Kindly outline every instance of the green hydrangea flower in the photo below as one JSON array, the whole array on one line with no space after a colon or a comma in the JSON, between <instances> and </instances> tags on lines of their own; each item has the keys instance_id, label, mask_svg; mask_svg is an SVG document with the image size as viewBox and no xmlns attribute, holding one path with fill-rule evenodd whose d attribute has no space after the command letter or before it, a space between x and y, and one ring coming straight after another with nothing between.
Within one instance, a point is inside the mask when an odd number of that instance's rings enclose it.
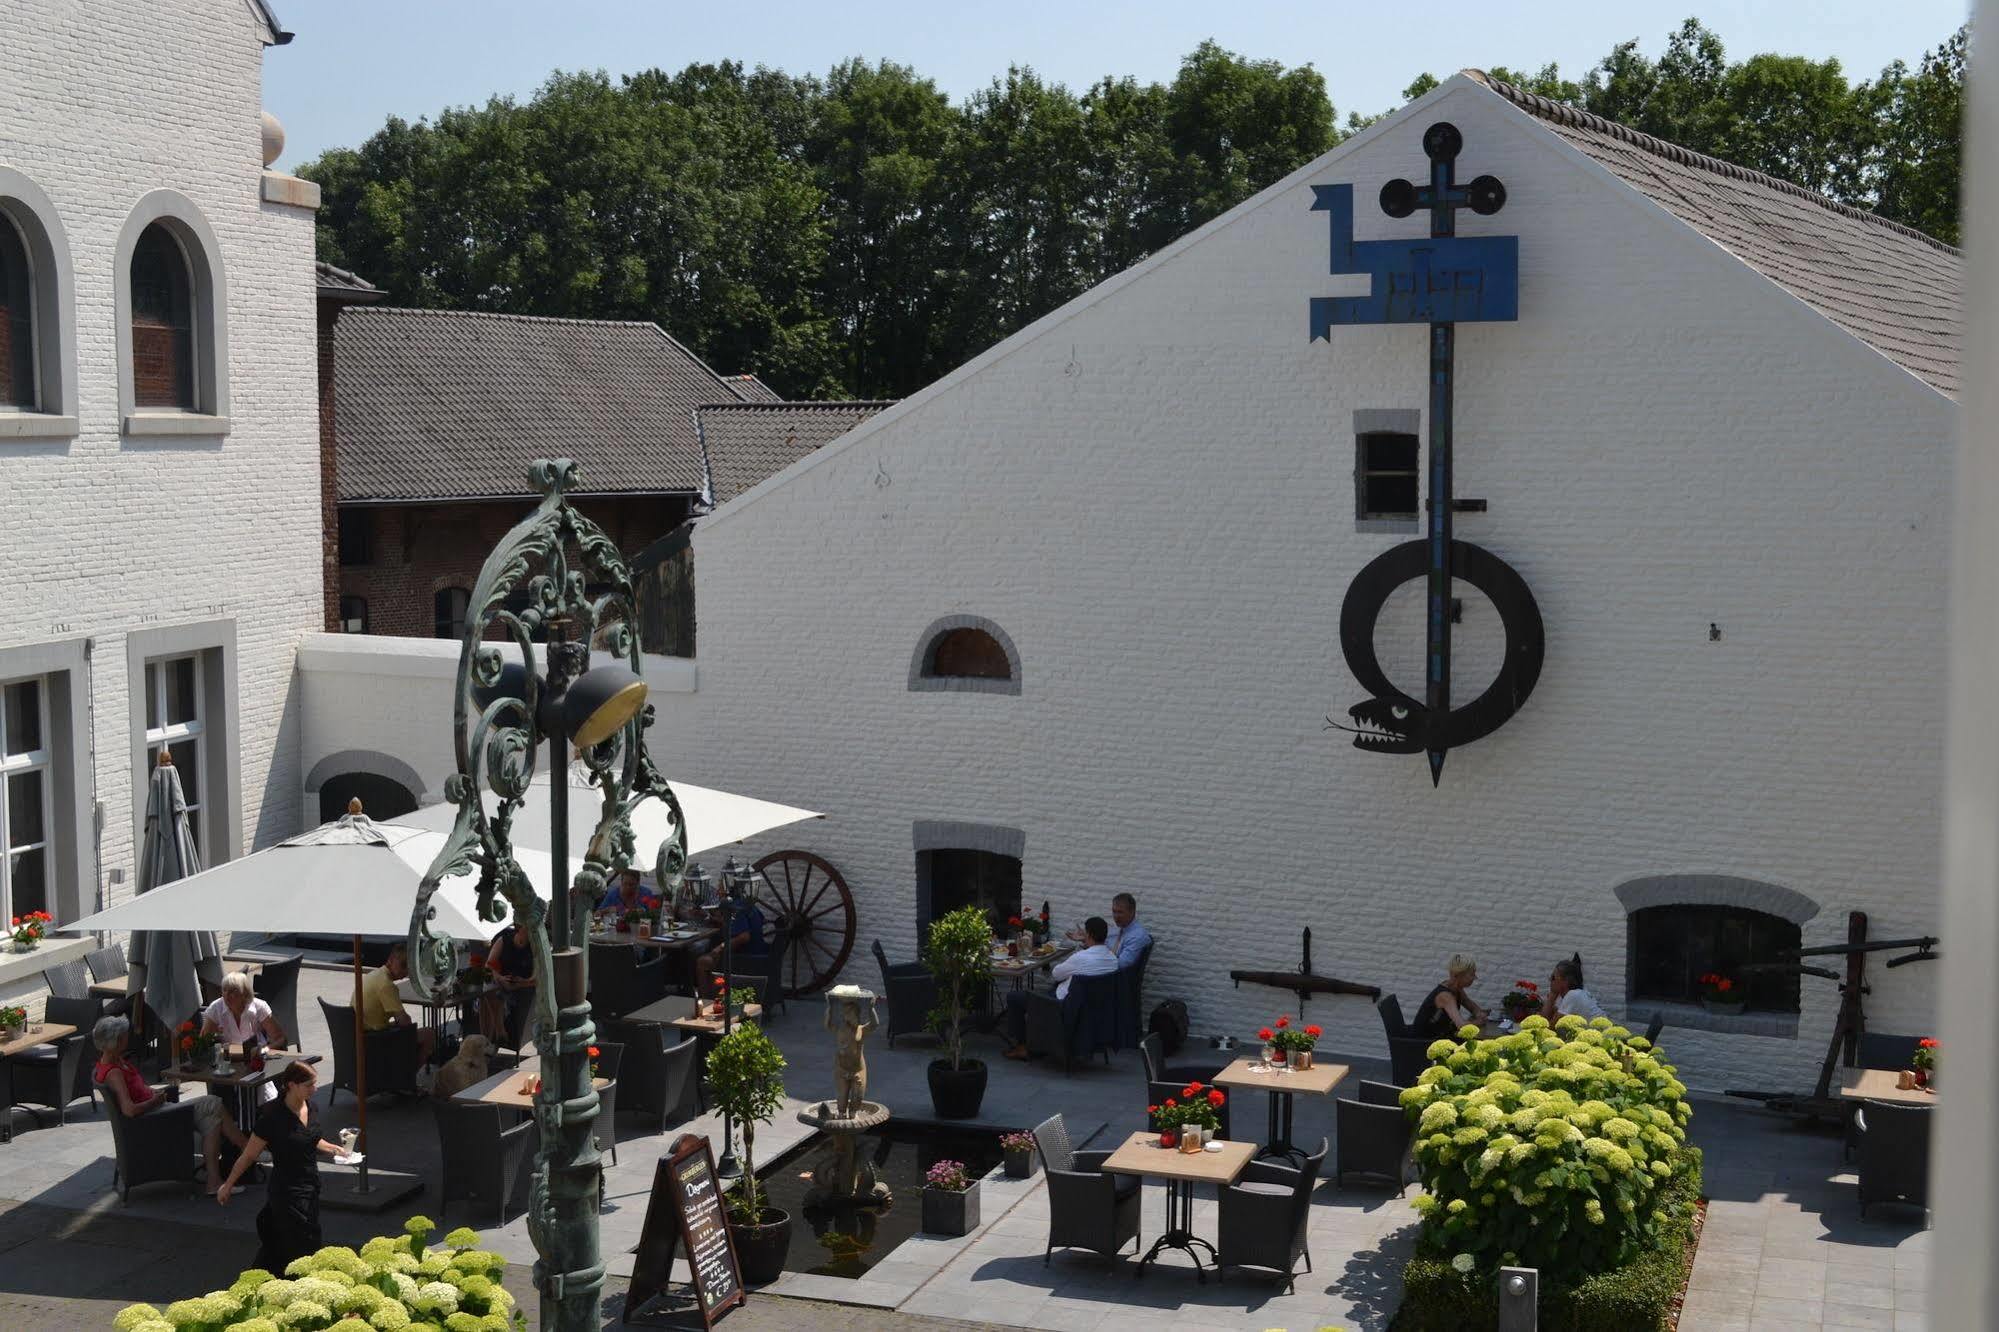
<instances>
[{"instance_id":1,"label":"green hydrangea flower","mask_svg":"<svg viewBox=\"0 0 1999 1332\"><path fill-rule=\"evenodd\" d=\"M152 1305L144 1303L135 1303L120 1310L113 1318L113 1326L116 1332L130 1332L139 1323L151 1320L159 1320L161 1316L160 1311Z\"/></svg>"},{"instance_id":2,"label":"green hydrangea flower","mask_svg":"<svg viewBox=\"0 0 1999 1332\"><path fill-rule=\"evenodd\" d=\"M282 1326L308 1329L321 1326L331 1320L331 1310L325 1305L313 1300L301 1298L292 1301L278 1318Z\"/></svg>"},{"instance_id":3,"label":"green hydrangea flower","mask_svg":"<svg viewBox=\"0 0 1999 1332\"><path fill-rule=\"evenodd\" d=\"M446 1245L459 1249L475 1249L479 1243L478 1232L468 1227L459 1227L448 1233L443 1241Z\"/></svg>"},{"instance_id":4,"label":"green hydrangea flower","mask_svg":"<svg viewBox=\"0 0 1999 1332\"><path fill-rule=\"evenodd\" d=\"M258 1315L230 1325L228 1332L281 1332L280 1326L274 1319L262 1315Z\"/></svg>"},{"instance_id":5,"label":"green hydrangea flower","mask_svg":"<svg viewBox=\"0 0 1999 1332\"><path fill-rule=\"evenodd\" d=\"M371 1313L368 1318L370 1326L380 1332L402 1332L410 1327L412 1321L405 1307L399 1301L385 1304Z\"/></svg>"}]
</instances>

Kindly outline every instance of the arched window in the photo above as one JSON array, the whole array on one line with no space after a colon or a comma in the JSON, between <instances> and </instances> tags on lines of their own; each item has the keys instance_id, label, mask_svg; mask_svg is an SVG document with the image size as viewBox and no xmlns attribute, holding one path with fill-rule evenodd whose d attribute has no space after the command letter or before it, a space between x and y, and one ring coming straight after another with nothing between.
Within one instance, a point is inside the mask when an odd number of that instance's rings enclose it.
<instances>
[{"instance_id":1,"label":"arched window","mask_svg":"<svg viewBox=\"0 0 1999 1332\"><path fill-rule=\"evenodd\" d=\"M434 636L445 639L461 638L465 632L469 606L469 591L461 587L448 587L438 590L434 595Z\"/></svg>"},{"instance_id":2,"label":"arched window","mask_svg":"<svg viewBox=\"0 0 1999 1332\"><path fill-rule=\"evenodd\" d=\"M193 282L188 258L180 243L162 223L147 225L135 248L131 265L132 355L134 403L141 408L173 408L188 411L196 410Z\"/></svg>"},{"instance_id":3,"label":"arched window","mask_svg":"<svg viewBox=\"0 0 1999 1332\"><path fill-rule=\"evenodd\" d=\"M1702 976L1727 976L1732 982L1730 1005L1741 1001L1749 1012L1794 1019L1801 1006L1798 974L1754 969L1764 964L1796 960L1787 954L1801 946L1801 927L1818 913L1818 904L1802 893L1782 885L1728 875L1706 873L1663 875L1625 881L1613 890L1627 912L1627 998L1635 1016L1646 1002L1692 1005L1703 1003ZM1762 1034L1796 1034L1765 1030Z\"/></svg>"},{"instance_id":4,"label":"arched window","mask_svg":"<svg viewBox=\"0 0 1999 1332\"><path fill-rule=\"evenodd\" d=\"M25 241L18 226L0 209L0 409L11 408L34 412L39 406L39 388L36 372L36 282Z\"/></svg>"},{"instance_id":5,"label":"arched window","mask_svg":"<svg viewBox=\"0 0 1999 1332\"><path fill-rule=\"evenodd\" d=\"M923 634L913 661L909 685L912 690L947 690L1019 694L1021 685L1020 655L1008 635L993 621L970 615L952 615L935 622Z\"/></svg>"}]
</instances>

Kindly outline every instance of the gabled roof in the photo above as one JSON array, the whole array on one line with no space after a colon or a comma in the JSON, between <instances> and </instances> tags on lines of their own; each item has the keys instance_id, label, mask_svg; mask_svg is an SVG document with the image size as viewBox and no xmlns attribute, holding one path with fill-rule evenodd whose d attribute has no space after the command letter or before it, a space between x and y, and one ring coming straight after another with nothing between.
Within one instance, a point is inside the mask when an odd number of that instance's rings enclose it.
<instances>
[{"instance_id":1,"label":"gabled roof","mask_svg":"<svg viewBox=\"0 0 1999 1332\"><path fill-rule=\"evenodd\" d=\"M1959 390L1964 264L1959 250L1906 226L1831 200L1804 187L1677 146L1568 105L1535 95L1473 69L1463 73L1539 121L1634 189L1892 361L1949 397Z\"/></svg>"},{"instance_id":2,"label":"gabled roof","mask_svg":"<svg viewBox=\"0 0 1999 1332\"><path fill-rule=\"evenodd\" d=\"M338 490L342 502L529 497L527 466L536 458L567 455L582 465L581 493L701 493L706 473L693 418L695 406L730 396L719 377L683 346L652 323L574 320L472 312L374 307L347 311L336 326L335 372Z\"/></svg>"},{"instance_id":3,"label":"gabled roof","mask_svg":"<svg viewBox=\"0 0 1999 1332\"><path fill-rule=\"evenodd\" d=\"M364 302L382 299L386 293L358 275L322 261L315 261L316 289L319 298L344 302Z\"/></svg>"},{"instance_id":4,"label":"gabled roof","mask_svg":"<svg viewBox=\"0 0 1999 1332\"><path fill-rule=\"evenodd\" d=\"M724 382L737 399L747 402L782 402L780 395L762 382L756 375L745 373L723 377Z\"/></svg>"},{"instance_id":5,"label":"gabled roof","mask_svg":"<svg viewBox=\"0 0 1999 1332\"><path fill-rule=\"evenodd\" d=\"M709 463L713 503L722 504L848 431L894 403L875 399L807 402L762 401L704 404L696 410L697 423Z\"/></svg>"}]
</instances>

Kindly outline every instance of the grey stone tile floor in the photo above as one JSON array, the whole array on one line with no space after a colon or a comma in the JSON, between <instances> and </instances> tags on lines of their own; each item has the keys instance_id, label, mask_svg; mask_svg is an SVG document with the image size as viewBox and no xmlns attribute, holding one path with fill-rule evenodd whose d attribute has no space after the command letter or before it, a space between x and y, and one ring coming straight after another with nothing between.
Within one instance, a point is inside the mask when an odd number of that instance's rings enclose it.
<instances>
[{"instance_id":1,"label":"grey stone tile floor","mask_svg":"<svg viewBox=\"0 0 1999 1332\"><path fill-rule=\"evenodd\" d=\"M982 1184L983 1226L965 1239L913 1238L858 1282L791 1273L728 1318L744 1332L760 1329L995 1325L1079 1332L1211 1328L1384 1329L1392 1318L1416 1228L1406 1197L1322 1182L1314 1197L1309 1235L1314 1268L1287 1295L1278 1281L1245 1273L1200 1284L1183 1255L1171 1253L1139 1275L1136 1261L1061 1251L1044 1264L1048 1196L1038 1179ZM1783 1120L1745 1103L1704 1100L1696 1106L1694 1140L1705 1149L1710 1212L1680 1326L1683 1332L1795 1328L1926 1328L1929 1236L1918 1213L1881 1208L1863 1222L1836 1135ZM255 1188L227 1208L167 1184L138 1190L123 1208L112 1191L110 1126L81 1101L63 1126L37 1128L17 1109L14 1140L0 1148L0 1328L105 1328L114 1309L141 1297L157 1303L225 1285L254 1253ZM1132 1051L1065 1076L1058 1067L998 1059L996 1044L978 1043L992 1073L980 1122L996 1128L1029 1126L1060 1110L1076 1140L1112 1140L1144 1125L1138 1060ZM534 1257L517 1204L504 1225L457 1205L443 1215L436 1202L437 1132L427 1105L379 1097L370 1104L371 1162L424 1178L427 1191L381 1217L324 1210L328 1242L360 1242L420 1210L447 1227L469 1223L516 1264L508 1283L531 1308L526 1269ZM629 1112L618 1117L618 1162L607 1165L602 1237L607 1264L606 1326L615 1326L658 1159L683 1131L720 1138L721 1124L705 1114L666 1129ZM832 1091L831 1051L817 1000L806 1000L765 1024L786 1055L792 1104L756 1136L757 1158L769 1161L809 1133L792 1112ZM894 1051L878 1038L870 1044L871 1096L907 1119L930 1118L926 1068L934 1048L905 1040ZM307 969L301 980L300 1012L307 1049L328 1050L315 997L345 995L346 973ZM1330 1103L1299 1097L1293 1137L1308 1144L1333 1133ZM1162 1186L1146 1184L1141 1218L1146 1245L1160 1231L1165 1207ZM353 1097L320 1092L328 1129L354 1122ZM1236 1112L1239 1131L1262 1133L1262 1098L1249 1096ZM1216 1202L1197 1200L1195 1230L1213 1236ZM1386 1073L1385 1060L1360 1059L1347 1083Z\"/></svg>"}]
</instances>

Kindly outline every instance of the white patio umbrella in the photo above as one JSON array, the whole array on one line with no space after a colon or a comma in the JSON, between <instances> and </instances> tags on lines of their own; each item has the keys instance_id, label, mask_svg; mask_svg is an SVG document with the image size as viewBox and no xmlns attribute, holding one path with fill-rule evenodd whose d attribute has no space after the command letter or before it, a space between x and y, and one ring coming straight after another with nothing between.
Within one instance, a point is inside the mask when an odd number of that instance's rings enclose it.
<instances>
[{"instance_id":1,"label":"white patio umbrella","mask_svg":"<svg viewBox=\"0 0 1999 1332\"><path fill-rule=\"evenodd\" d=\"M191 929L351 935L358 1113L362 1138L366 1136L365 1046L361 1028L361 937L406 935L420 882L446 838L441 831L370 821L353 801L348 815L255 853L181 879L64 927L65 931ZM475 873L447 879L432 897L434 933L483 942L503 926L478 919ZM542 898L549 897L550 869L547 854L525 849L515 857Z\"/></svg>"},{"instance_id":2,"label":"white patio umbrella","mask_svg":"<svg viewBox=\"0 0 1999 1332\"><path fill-rule=\"evenodd\" d=\"M222 978L220 952L213 931L171 914L148 932L135 933L129 942L128 993L142 997L146 1007L170 1026L201 1006L201 978L219 986ZM202 871L189 820L186 800L169 752L162 747L157 765L150 775L146 818L135 889L142 898L165 886Z\"/></svg>"},{"instance_id":3,"label":"white patio umbrella","mask_svg":"<svg viewBox=\"0 0 1999 1332\"><path fill-rule=\"evenodd\" d=\"M825 817L819 812L676 781L668 781L686 820L690 856L805 820ZM601 795L589 783L582 764L569 766L568 840L573 870L580 864L601 813ZM550 851L551 809L548 772L536 772L525 800L511 824L516 846ZM665 806L657 799L645 799L632 812L636 864L642 869L651 867L670 828ZM449 803L427 806L401 818L409 826L448 830L456 819L457 808ZM488 813L497 807L491 792L485 794Z\"/></svg>"}]
</instances>

